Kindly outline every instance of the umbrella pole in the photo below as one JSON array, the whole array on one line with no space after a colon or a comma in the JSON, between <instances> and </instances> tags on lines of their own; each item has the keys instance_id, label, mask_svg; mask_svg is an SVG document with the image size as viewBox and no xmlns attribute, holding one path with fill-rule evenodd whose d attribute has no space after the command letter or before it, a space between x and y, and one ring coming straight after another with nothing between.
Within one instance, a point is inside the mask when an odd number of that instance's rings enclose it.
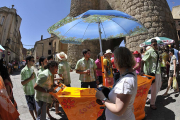
<instances>
[{"instance_id":1,"label":"umbrella pole","mask_svg":"<svg viewBox=\"0 0 180 120\"><path fill-rule=\"evenodd\" d=\"M102 47L101 34L102 33L101 30L100 26L100 22L98 22L99 33L99 37L100 49L100 55L102 56L103 55L102 51Z\"/></svg>"}]
</instances>

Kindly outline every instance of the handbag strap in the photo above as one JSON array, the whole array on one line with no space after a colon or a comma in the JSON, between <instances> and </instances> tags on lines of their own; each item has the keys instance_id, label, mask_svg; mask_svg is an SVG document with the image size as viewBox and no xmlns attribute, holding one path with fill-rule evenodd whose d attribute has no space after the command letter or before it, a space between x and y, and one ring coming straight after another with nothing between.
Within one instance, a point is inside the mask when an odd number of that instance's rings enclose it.
<instances>
[{"instance_id":1,"label":"handbag strap","mask_svg":"<svg viewBox=\"0 0 180 120\"><path fill-rule=\"evenodd\" d=\"M128 72L124 74L123 73L122 77L127 76L125 75L130 74L134 76L135 76L135 74L131 72ZM117 80L113 86L113 89L117 83L118 83L120 79L118 80Z\"/></svg>"}]
</instances>

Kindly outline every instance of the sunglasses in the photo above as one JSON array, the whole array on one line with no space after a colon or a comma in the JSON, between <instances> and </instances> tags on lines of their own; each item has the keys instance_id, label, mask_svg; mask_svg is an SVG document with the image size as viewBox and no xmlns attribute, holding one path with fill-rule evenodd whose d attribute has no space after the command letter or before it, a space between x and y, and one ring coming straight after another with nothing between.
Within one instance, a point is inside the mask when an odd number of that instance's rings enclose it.
<instances>
[{"instance_id":1,"label":"sunglasses","mask_svg":"<svg viewBox=\"0 0 180 120\"><path fill-rule=\"evenodd\" d=\"M30 60L33 62L35 62L35 60Z\"/></svg>"}]
</instances>

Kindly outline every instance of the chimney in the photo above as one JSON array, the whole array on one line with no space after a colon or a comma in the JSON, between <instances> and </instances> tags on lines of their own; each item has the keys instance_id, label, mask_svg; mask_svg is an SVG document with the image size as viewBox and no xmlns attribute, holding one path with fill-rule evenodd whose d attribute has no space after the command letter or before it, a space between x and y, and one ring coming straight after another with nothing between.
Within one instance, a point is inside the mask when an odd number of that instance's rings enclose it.
<instances>
[{"instance_id":1,"label":"chimney","mask_svg":"<svg viewBox=\"0 0 180 120\"><path fill-rule=\"evenodd\" d=\"M12 5L12 8L14 8L14 5Z\"/></svg>"},{"instance_id":2,"label":"chimney","mask_svg":"<svg viewBox=\"0 0 180 120\"><path fill-rule=\"evenodd\" d=\"M43 40L43 35L41 35L41 40Z\"/></svg>"}]
</instances>

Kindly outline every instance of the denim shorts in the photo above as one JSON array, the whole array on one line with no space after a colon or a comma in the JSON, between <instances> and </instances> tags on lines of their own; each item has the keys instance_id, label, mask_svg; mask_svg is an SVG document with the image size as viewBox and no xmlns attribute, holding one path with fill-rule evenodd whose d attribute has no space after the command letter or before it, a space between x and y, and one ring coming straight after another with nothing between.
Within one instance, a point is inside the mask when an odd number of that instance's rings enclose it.
<instances>
[{"instance_id":1,"label":"denim shorts","mask_svg":"<svg viewBox=\"0 0 180 120\"><path fill-rule=\"evenodd\" d=\"M30 108L28 109L32 111L33 110L35 110L35 102L34 95L25 95L28 107Z\"/></svg>"}]
</instances>

